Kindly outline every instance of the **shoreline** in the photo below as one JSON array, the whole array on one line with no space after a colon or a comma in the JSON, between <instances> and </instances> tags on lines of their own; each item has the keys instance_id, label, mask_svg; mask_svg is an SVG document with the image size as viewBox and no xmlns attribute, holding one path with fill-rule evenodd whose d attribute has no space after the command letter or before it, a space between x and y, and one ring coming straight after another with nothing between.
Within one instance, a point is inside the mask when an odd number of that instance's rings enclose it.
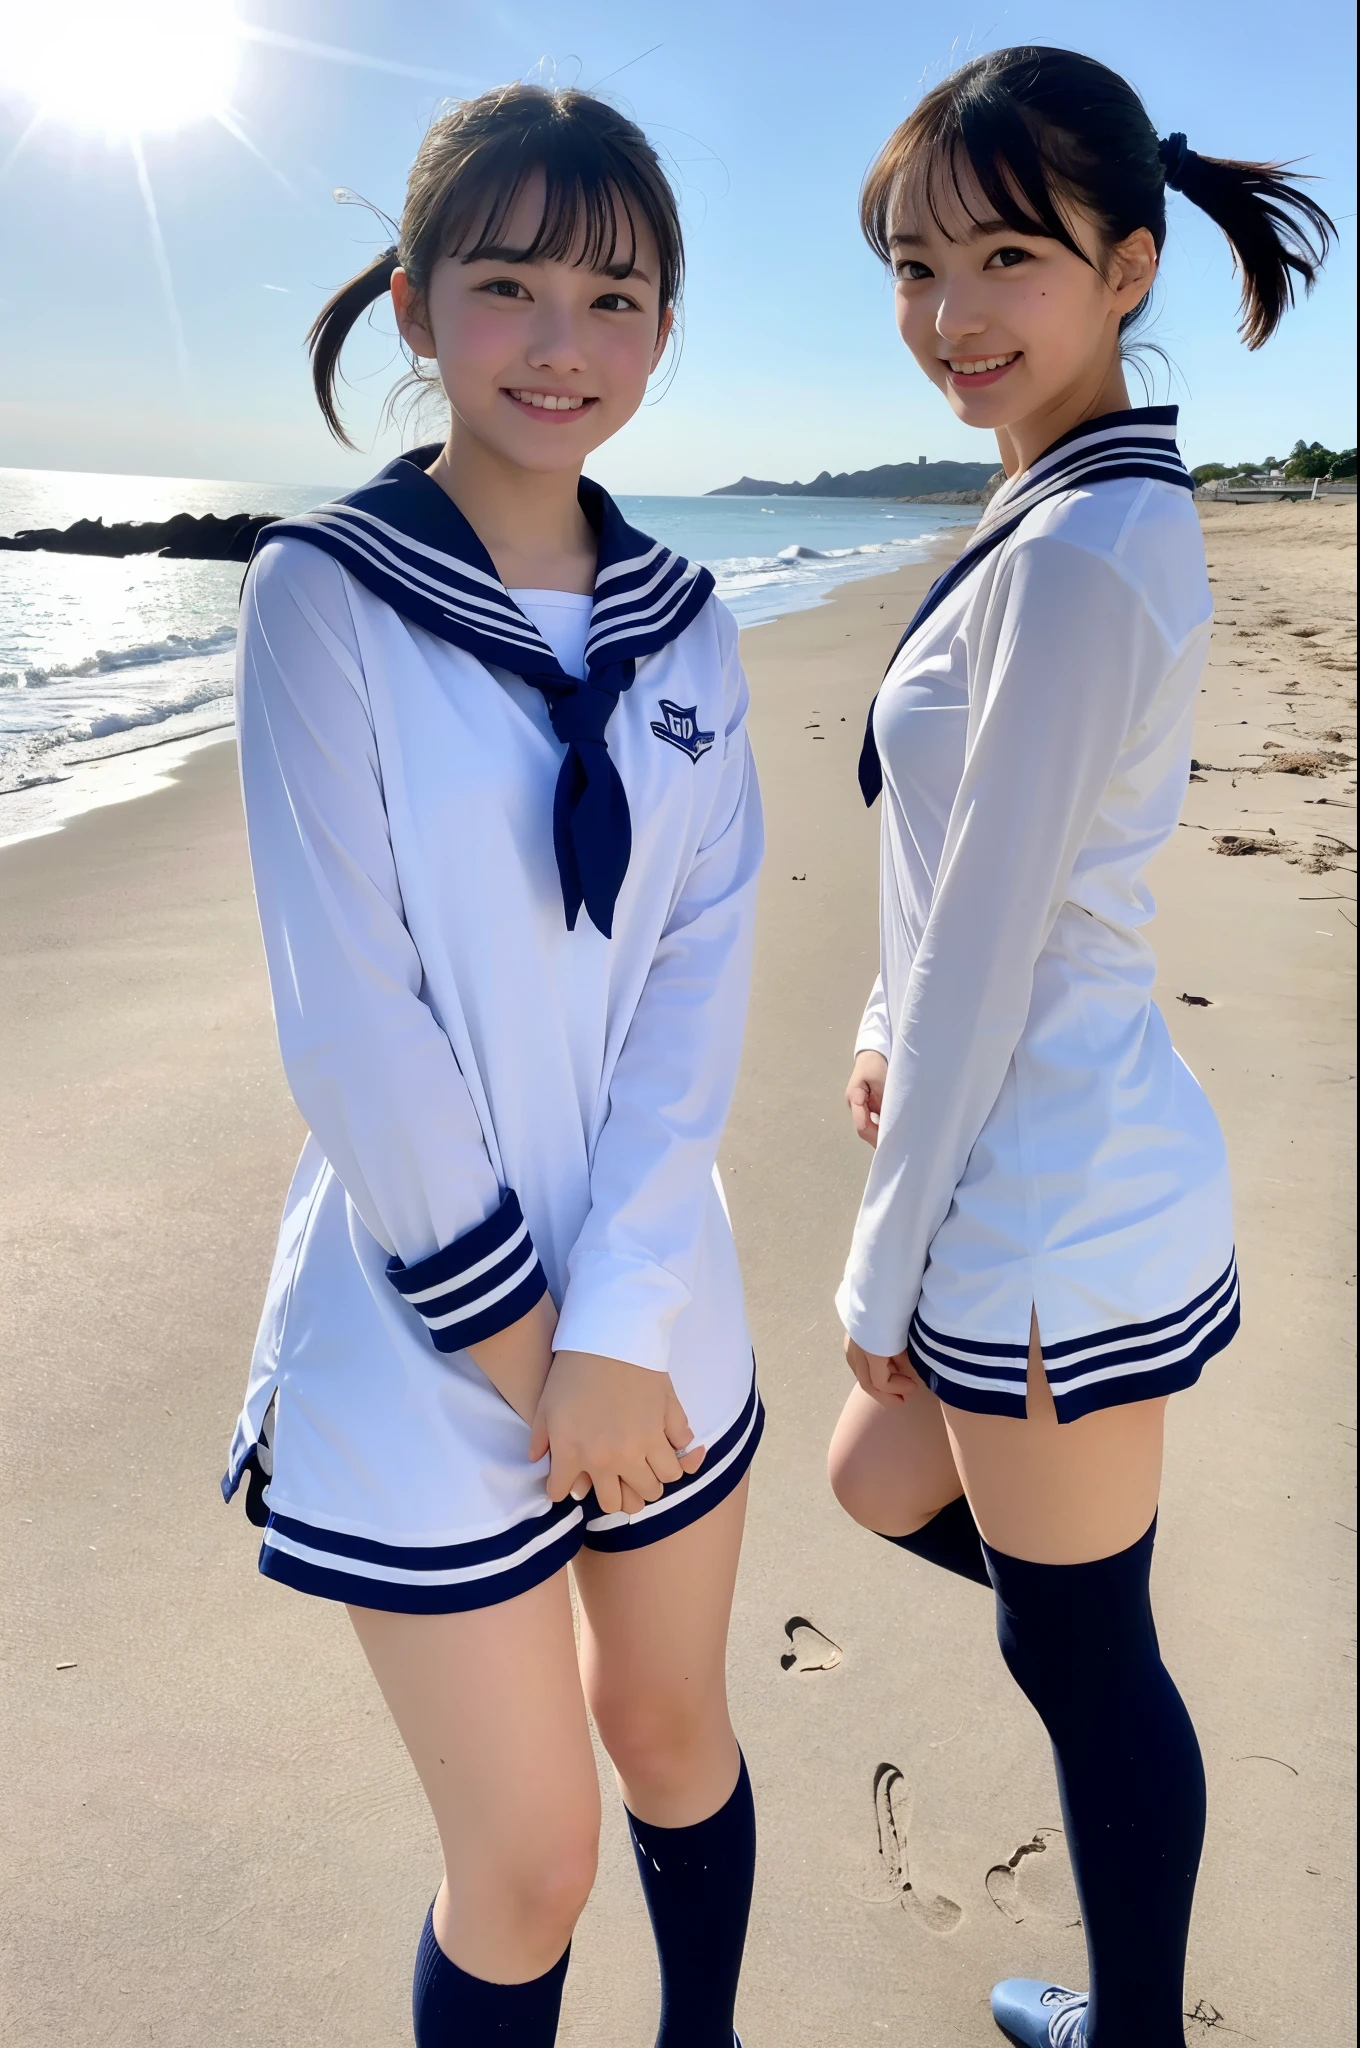
<instances>
[{"instance_id":1,"label":"shoreline","mask_svg":"<svg viewBox=\"0 0 1360 2048\"><path fill-rule=\"evenodd\" d=\"M53 749L52 772L0 794L0 856L13 847L62 832L78 817L162 792L173 784L189 759L203 748L234 737L234 716L203 718L216 707L211 703L199 711L173 713L98 739L68 742ZM919 554L896 568L829 586L813 603L792 605L770 620L739 628L742 638L823 608L857 583L905 577L916 579L933 564L942 564L958 551L958 537L972 532L972 527L958 521L922 538Z\"/></svg>"},{"instance_id":2,"label":"shoreline","mask_svg":"<svg viewBox=\"0 0 1360 2048\"><path fill-rule=\"evenodd\" d=\"M186 2048L256 2048L263 2039L350 2048L406 2038L412 1948L436 1879L438 1850L424 1802L342 1612L259 1579L258 1534L216 1491L302 1129L279 1070L232 757L216 735L170 775L154 800L104 808L0 853L0 1236L8 1283L0 1293L0 1451L10 1539L0 1697L14 1763L0 1784L0 1896L12 1990L0 2037L33 2048L170 2039ZM1156 1572L1159 1635L1201 1735L1212 1796L1185 2005L1227 2038L1282 2043L1304 2009L1320 2039L1343 2039L1353 2013L1353 996L1355 865L1354 507L1207 508L1204 528L1219 607L1194 740L1198 768L1180 828L1154 865L1159 1005L1224 1124L1233 1169L1244 1302L1242 1335L1172 1407ZM901 629L940 562L936 554L742 634L768 832L746 1053L721 1158L767 1410L730 1641L731 1704L757 1793L762 1849L737 2025L754 2048L884 2040L991 2048L986 1989L1000 1975L1078 1974L1081 1942L1046 1739L999 1661L987 1597L852 1527L825 1484L825 1446L848 1385L831 1298L866 1170L841 1103L855 1025L876 964L878 828L854 782L865 710ZM606 1771L600 1878L575 1939L560 2038L564 2048L652 2037L656 1980L629 1839ZM1233 835L1262 847L1250 858L1213 851ZM1284 756L1326 756L1309 772L1270 764Z\"/></svg>"}]
</instances>

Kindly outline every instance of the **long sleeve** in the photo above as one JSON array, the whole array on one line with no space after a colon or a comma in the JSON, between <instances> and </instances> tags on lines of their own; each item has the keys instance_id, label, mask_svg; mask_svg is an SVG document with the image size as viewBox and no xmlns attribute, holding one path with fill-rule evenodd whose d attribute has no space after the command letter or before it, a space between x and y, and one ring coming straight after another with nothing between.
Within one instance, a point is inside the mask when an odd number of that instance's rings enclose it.
<instances>
[{"instance_id":1,"label":"long sleeve","mask_svg":"<svg viewBox=\"0 0 1360 2048\"><path fill-rule=\"evenodd\" d=\"M878 1139L837 1304L845 1328L867 1351L892 1356L903 1350L933 1237L946 1217L974 1145L995 1103L1027 1021L1036 968L1131 728L1175 657L1143 598L1109 558L1050 535L1017 545L990 598L972 681L964 771L949 821L926 926L896 1010Z\"/></svg>"},{"instance_id":2,"label":"long sleeve","mask_svg":"<svg viewBox=\"0 0 1360 2048\"><path fill-rule=\"evenodd\" d=\"M283 1064L296 1104L371 1235L390 1252L389 1276L445 1352L480 1340L524 1314L547 1286L513 1191L502 1189L487 1152L477 1113L449 1041L423 995L423 967L404 918L360 656L342 572L327 556L303 543L285 541L266 547L246 578L238 664L238 733L250 852Z\"/></svg>"},{"instance_id":3,"label":"long sleeve","mask_svg":"<svg viewBox=\"0 0 1360 2048\"><path fill-rule=\"evenodd\" d=\"M857 1032L854 1049L857 1056L861 1051L876 1051L886 1058L890 1058L892 1047L892 1028L881 972L873 986Z\"/></svg>"},{"instance_id":4,"label":"long sleeve","mask_svg":"<svg viewBox=\"0 0 1360 2048\"><path fill-rule=\"evenodd\" d=\"M570 1257L556 1340L559 1347L619 1358L652 1370L667 1370L672 1325L689 1298L716 1155L736 1079L748 997L757 876L763 850L763 826L758 787L746 731L747 688L737 655L735 625L719 612L727 719L716 791L699 849L676 895L611 1080L609 1110L595 1150L591 1173L591 1207Z\"/></svg>"}]
</instances>

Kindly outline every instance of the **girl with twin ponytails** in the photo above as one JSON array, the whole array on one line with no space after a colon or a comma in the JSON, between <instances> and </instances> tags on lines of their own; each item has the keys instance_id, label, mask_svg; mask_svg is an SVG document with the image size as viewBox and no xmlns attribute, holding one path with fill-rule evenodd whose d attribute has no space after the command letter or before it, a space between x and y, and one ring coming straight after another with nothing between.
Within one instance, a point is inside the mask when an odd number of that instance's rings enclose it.
<instances>
[{"instance_id":1,"label":"girl with twin ponytails","mask_svg":"<svg viewBox=\"0 0 1360 2048\"><path fill-rule=\"evenodd\" d=\"M445 1868L415 1959L414 2030L420 2048L537 2048L554 2041L572 1930L593 1883L600 1804L587 1708L616 1767L660 1956L664 2048L729 2048L755 1858L752 1792L726 1709L725 1646L751 1460L763 1426L735 1252L714 1163L740 1054L762 833L735 627L704 571L631 527L581 466L638 408L674 321L684 259L674 196L636 126L590 95L515 85L460 105L430 129L412 170L397 243L334 296L311 333L317 397L335 432L340 346L366 307L389 294L407 348L436 367L451 416L445 439L403 454L362 490L265 531L245 582L239 664L239 740L252 861L284 1066L309 1133L290 1194L225 1492L246 1478L266 1577L345 1606L431 1803Z\"/></svg>"},{"instance_id":2,"label":"girl with twin ponytails","mask_svg":"<svg viewBox=\"0 0 1360 2048\"><path fill-rule=\"evenodd\" d=\"M881 150L862 191L863 231L895 276L898 328L918 365L963 422L995 434L1006 476L965 551L930 591L902 640L872 709L859 773L867 802L882 796L881 971L863 1016L847 1098L857 1130L875 1150L838 1302L856 1382L831 1446L832 1485L852 1517L906 1549L994 1590L1001 1653L1050 1735L1088 1953L1089 1989L1012 1979L992 1992L995 2020L1022 2048L1183 2048L1183 1965L1204 1822L1204 1779L1192 1721L1159 1655L1148 1588L1168 1397L1191 1386L1239 1326L1228 1168L1216 1118L1153 1005L1147 864L1174 831L1187 788L1193 718L1212 610L1191 479L1177 454L1175 408L1131 405L1123 352L1156 282L1170 192L1203 209L1226 233L1242 278L1244 340L1261 346L1327 251L1332 222L1277 166L1200 156L1180 133L1160 140L1134 89L1096 61L1062 50L1015 47L970 62L927 95Z\"/></svg>"}]
</instances>

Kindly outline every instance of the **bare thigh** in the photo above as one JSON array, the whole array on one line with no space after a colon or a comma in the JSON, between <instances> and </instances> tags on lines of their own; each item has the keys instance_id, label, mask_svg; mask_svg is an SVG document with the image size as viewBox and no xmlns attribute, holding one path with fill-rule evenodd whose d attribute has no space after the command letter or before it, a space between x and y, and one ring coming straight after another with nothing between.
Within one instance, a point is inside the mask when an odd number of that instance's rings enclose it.
<instances>
[{"instance_id":1,"label":"bare thigh","mask_svg":"<svg viewBox=\"0 0 1360 2048\"><path fill-rule=\"evenodd\" d=\"M631 1812L658 1826L682 1828L706 1818L726 1802L736 1782L740 1759L728 1712L726 1681L727 1637L749 1485L745 1478L724 1501L694 1524L650 1546L620 1553L580 1551L573 1565L580 1607L580 1668L587 1699Z\"/></svg>"},{"instance_id":2,"label":"bare thigh","mask_svg":"<svg viewBox=\"0 0 1360 2048\"><path fill-rule=\"evenodd\" d=\"M1040 1563L1067 1564L1091 1561L1116 1554L1144 1536L1156 1511L1162 1471L1166 1398L1128 1404L1096 1412L1068 1424L1059 1424L1044 1369L1036 1330L1032 1330L1027 1386L1027 1416L1023 1419L982 1415L947 1407L943 1411L953 1458L975 1518L986 1542L1001 1553Z\"/></svg>"},{"instance_id":3,"label":"bare thigh","mask_svg":"<svg viewBox=\"0 0 1360 2048\"><path fill-rule=\"evenodd\" d=\"M847 1402L833 1437L828 1466L836 1496L857 1521L887 1536L909 1536L963 1492L983 1536L995 1550L1037 1563L1082 1563L1114 1554L1140 1539L1152 1521L1160 1491L1166 1399L1127 1404L1060 1425L1043 1365L1037 1330L1032 1327L1025 1419L976 1414L941 1403L918 1381L903 1402L884 1408L856 1386Z\"/></svg>"},{"instance_id":4,"label":"bare thigh","mask_svg":"<svg viewBox=\"0 0 1360 2048\"><path fill-rule=\"evenodd\" d=\"M884 1407L856 1385L849 1396L832 1438L828 1462L831 1485L843 1508L862 1525L891 1538L911 1535L964 1491L939 1400L912 1374L912 1388L903 1401Z\"/></svg>"},{"instance_id":5,"label":"bare thigh","mask_svg":"<svg viewBox=\"0 0 1360 2048\"><path fill-rule=\"evenodd\" d=\"M525 1982L541 1974L560 1957L593 1881L599 1822L598 1782L578 1672L566 1570L544 1584L495 1606L458 1614L417 1616L350 1607L351 1620L422 1783L439 1832L446 1874L434 1911L436 1935L444 1952L471 1974L497 1983Z\"/></svg>"}]
</instances>

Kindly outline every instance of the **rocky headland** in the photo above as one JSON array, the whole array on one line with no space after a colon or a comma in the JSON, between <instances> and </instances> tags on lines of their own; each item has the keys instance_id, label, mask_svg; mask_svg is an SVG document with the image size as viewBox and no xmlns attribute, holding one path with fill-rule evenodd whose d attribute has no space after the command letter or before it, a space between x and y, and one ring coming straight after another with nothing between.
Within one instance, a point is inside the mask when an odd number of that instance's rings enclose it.
<instances>
[{"instance_id":1,"label":"rocky headland","mask_svg":"<svg viewBox=\"0 0 1360 2048\"><path fill-rule=\"evenodd\" d=\"M867 470L834 474L824 470L810 483L769 481L744 476L736 482L709 492L707 496L810 497L863 498L916 503L978 503L995 468L995 462L919 461L911 463L887 464Z\"/></svg>"}]
</instances>

